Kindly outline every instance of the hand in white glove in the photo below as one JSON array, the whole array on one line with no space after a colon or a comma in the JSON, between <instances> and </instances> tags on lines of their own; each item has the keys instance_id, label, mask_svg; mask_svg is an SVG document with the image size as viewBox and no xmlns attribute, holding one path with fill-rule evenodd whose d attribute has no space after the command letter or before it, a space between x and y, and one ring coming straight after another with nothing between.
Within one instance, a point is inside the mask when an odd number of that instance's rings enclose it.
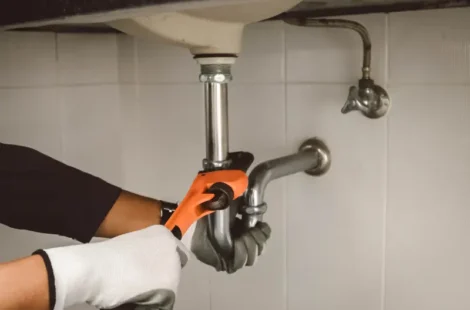
<instances>
[{"instance_id":1,"label":"hand in white glove","mask_svg":"<svg viewBox=\"0 0 470 310\"><path fill-rule=\"evenodd\" d=\"M182 268L188 260L187 249L163 226L153 226L145 229L120 236L103 242L57 248L36 252L44 258L48 271L51 306L55 310L61 310L66 307L81 303L87 303L101 309L112 309L124 304L152 305L154 309L172 309L174 304Z\"/></svg>"}]
</instances>

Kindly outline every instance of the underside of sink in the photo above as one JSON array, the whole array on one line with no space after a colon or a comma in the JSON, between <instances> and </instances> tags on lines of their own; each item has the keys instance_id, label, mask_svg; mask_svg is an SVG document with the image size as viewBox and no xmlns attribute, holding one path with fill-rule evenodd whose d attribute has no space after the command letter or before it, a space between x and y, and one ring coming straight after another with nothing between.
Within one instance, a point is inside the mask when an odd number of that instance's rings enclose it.
<instances>
[{"instance_id":1,"label":"underside of sink","mask_svg":"<svg viewBox=\"0 0 470 310\"><path fill-rule=\"evenodd\" d=\"M245 25L270 18L288 10L298 4L302 0L267 0L260 2L251 2L198 9L138 16L109 22L110 26L130 35L155 40L163 40L167 42L188 48L195 55L218 55L223 54L236 55L240 53L243 32Z\"/></svg>"},{"instance_id":2,"label":"underside of sink","mask_svg":"<svg viewBox=\"0 0 470 310\"><path fill-rule=\"evenodd\" d=\"M108 33L118 31L106 24L111 20L140 16L145 11L144 15L171 12L194 11L194 16L206 18L204 11L199 9L212 8L218 6L253 2L257 2L261 5L265 0L91 0L87 1L79 0L18 0L14 1L0 1L0 29L35 31ZM470 0L369 0L365 1L345 0L303 0L296 6L268 19L280 19L294 17L321 17L377 13L452 8L470 6Z\"/></svg>"}]
</instances>

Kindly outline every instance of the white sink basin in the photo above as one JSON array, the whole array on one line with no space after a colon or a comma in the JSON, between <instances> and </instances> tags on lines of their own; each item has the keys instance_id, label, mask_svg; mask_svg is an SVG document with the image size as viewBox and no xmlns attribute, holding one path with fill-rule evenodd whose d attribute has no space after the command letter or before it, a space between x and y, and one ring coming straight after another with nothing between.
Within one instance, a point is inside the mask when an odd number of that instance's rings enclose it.
<instances>
[{"instance_id":1,"label":"white sink basin","mask_svg":"<svg viewBox=\"0 0 470 310\"><path fill-rule=\"evenodd\" d=\"M302 0L265 0L238 4L234 4L208 8L188 10L177 12L167 12L118 20L108 23L113 27L130 35L156 40L164 40L168 42L189 48L194 55L215 54L239 54L241 49L241 40L245 25L263 20L279 14L297 5Z\"/></svg>"}]
</instances>

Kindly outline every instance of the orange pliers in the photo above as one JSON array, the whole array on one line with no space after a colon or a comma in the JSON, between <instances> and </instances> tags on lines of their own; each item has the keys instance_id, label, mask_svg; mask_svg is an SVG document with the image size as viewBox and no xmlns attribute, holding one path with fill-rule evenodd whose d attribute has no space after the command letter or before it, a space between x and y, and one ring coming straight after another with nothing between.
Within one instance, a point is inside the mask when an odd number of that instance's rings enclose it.
<instances>
[{"instance_id":1,"label":"orange pliers","mask_svg":"<svg viewBox=\"0 0 470 310\"><path fill-rule=\"evenodd\" d=\"M186 195L168 220L165 226L180 240L192 224L201 218L218 210L222 210L228 208L233 200L239 198L246 190L248 186L248 178L245 172L241 170L220 170L209 172L200 172L195 179Z\"/></svg>"}]
</instances>

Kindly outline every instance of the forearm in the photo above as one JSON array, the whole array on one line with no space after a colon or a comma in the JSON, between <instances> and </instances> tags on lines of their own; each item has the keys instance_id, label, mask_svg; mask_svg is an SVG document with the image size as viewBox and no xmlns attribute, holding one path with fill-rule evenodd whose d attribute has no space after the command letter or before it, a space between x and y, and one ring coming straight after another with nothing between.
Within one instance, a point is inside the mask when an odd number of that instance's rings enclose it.
<instances>
[{"instance_id":1,"label":"forearm","mask_svg":"<svg viewBox=\"0 0 470 310\"><path fill-rule=\"evenodd\" d=\"M0 223L15 228L66 236L87 243L95 234L102 222L121 193L121 189L106 182L96 177L64 164L30 148L12 145L0 144Z\"/></svg>"},{"instance_id":2,"label":"forearm","mask_svg":"<svg viewBox=\"0 0 470 310\"><path fill-rule=\"evenodd\" d=\"M3 264L0 264L0 309L19 310L27 309L32 310L49 310L49 293L47 273L43 259L38 254L30 257Z\"/></svg>"},{"instance_id":3,"label":"forearm","mask_svg":"<svg viewBox=\"0 0 470 310\"><path fill-rule=\"evenodd\" d=\"M153 225L160 224L160 201L124 191L94 176L64 164L30 148L0 143L0 223L16 228L46 233L63 235L86 243L94 236L111 238L126 233L142 229Z\"/></svg>"},{"instance_id":4,"label":"forearm","mask_svg":"<svg viewBox=\"0 0 470 310\"><path fill-rule=\"evenodd\" d=\"M112 238L127 233L146 228L150 226L160 224L161 206L160 201L128 192L122 191L120 195L98 229L96 236L99 237Z\"/></svg>"}]
</instances>

